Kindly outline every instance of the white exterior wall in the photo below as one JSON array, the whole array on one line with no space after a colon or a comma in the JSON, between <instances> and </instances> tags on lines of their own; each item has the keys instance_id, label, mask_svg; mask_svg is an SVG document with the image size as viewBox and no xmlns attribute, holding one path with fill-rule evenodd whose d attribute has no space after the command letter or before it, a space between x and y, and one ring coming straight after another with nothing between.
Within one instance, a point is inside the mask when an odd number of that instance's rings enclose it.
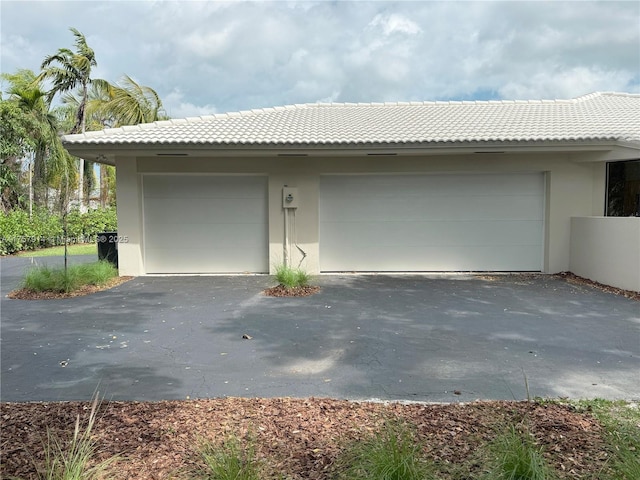
<instances>
[{"instance_id":1,"label":"white exterior wall","mask_svg":"<svg viewBox=\"0 0 640 480\"><path fill-rule=\"evenodd\" d=\"M127 157L116 158L116 189L117 205L118 235L122 240L118 245L118 255L119 275L124 276L138 276L144 274L142 251L142 198L141 179L137 172L137 162L135 158Z\"/></svg>"},{"instance_id":2,"label":"white exterior wall","mask_svg":"<svg viewBox=\"0 0 640 480\"><path fill-rule=\"evenodd\" d=\"M295 213L295 223L297 238L293 240L307 255L301 265L310 273L319 273L319 194L320 176L325 174L471 173L544 172L546 180L544 273L555 273L569 270L571 216L603 215L605 188L603 163L582 162L578 154L543 153L505 154L414 156L288 157L218 158L196 157L116 157L117 175L118 229L119 235L129 237L128 243L119 246L120 275L145 275L142 253L142 220L143 210L140 181L142 173L225 173L264 174L268 176L269 194L269 263L272 268L284 259L284 211L282 207L282 189L285 185L298 188L300 204ZM297 266L303 256L293 244L291 250L292 265Z\"/></svg>"},{"instance_id":3,"label":"white exterior wall","mask_svg":"<svg viewBox=\"0 0 640 480\"><path fill-rule=\"evenodd\" d=\"M634 217L573 217L571 221L571 246L570 271L580 276L608 285L632 291L640 291L640 218Z\"/></svg>"},{"instance_id":4,"label":"white exterior wall","mask_svg":"<svg viewBox=\"0 0 640 480\"><path fill-rule=\"evenodd\" d=\"M269 180L269 264L272 272L277 265L284 263L284 253L285 211L282 207L282 190L285 185L297 188L299 193L299 206L289 214L289 228L291 232L289 252L290 265L302 268L310 272L319 273L319 246L318 242L319 228L318 206L319 202L319 176L300 173L271 173Z\"/></svg>"}]
</instances>

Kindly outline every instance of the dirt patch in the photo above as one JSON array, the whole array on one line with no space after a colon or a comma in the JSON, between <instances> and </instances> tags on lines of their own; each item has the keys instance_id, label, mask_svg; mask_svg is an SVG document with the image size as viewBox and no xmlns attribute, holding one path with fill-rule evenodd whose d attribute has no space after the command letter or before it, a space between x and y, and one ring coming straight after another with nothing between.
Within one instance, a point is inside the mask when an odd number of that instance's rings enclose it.
<instances>
[{"instance_id":1,"label":"dirt patch","mask_svg":"<svg viewBox=\"0 0 640 480\"><path fill-rule=\"evenodd\" d=\"M329 479L333 463L346 444L369 435L377 430L389 419L402 419L414 427L427 457L448 469L464 464L473 479L480 470L480 463L473 460L487 443L510 424L523 424L544 449L546 457L564 479L595 478L606 469L607 456L601 425L589 414L576 412L572 406L549 403L521 402L485 402L439 405L357 402L327 399L256 399L226 398L220 399L152 402L106 402L102 404L94 432L98 447L98 459L120 456L110 470L119 479L187 478L200 463L197 448L202 441L223 442L232 436L244 443L250 439L254 442L258 458L265 462L268 472L276 472L288 479ZM0 405L0 423L2 434L0 449L0 477L37 478L34 462L40 464L44 457L43 446L48 430L62 438L70 438L77 415L87 419L90 405L82 402L59 403L5 403Z\"/></svg>"},{"instance_id":2,"label":"dirt patch","mask_svg":"<svg viewBox=\"0 0 640 480\"><path fill-rule=\"evenodd\" d=\"M319 292L321 287L315 286L284 287L281 283L280 285L266 289L263 293L267 296L280 297L300 297L309 296Z\"/></svg>"},{"instance_id":3,"label":"dirt patch","mask_svg":"<svg viewBox=\"0 0 640 480\"><path fill-rule=\"evenodd\" d=\"M54 292L46 291L38 292L28 289L21 289L10 292L7 297L11 299L28 300L38 300L55 299L70 298L92 294L100 291L107 290L122 284L134 278L130 276L123 276L114 278L106 283L101 285L86 285L78 289L68 293L60 292Z\"/></svg>"}]
</instances>

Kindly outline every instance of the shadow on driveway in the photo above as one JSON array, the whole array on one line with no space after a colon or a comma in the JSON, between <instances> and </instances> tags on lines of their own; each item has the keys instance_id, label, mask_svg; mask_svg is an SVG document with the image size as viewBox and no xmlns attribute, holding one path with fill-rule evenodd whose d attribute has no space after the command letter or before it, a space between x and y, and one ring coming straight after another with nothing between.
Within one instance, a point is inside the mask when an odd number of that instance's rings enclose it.
<instances>
[{"instance_id":1,"label":"shadow on driveway","mask_svg":"<svg viewBox=\"0 0 640 480\"><path fill-rule=\"evenodd\" d=\"M421 276L417 275L321 276L315 280L323 289L317 295L300 298L275 298L262 295L263 289L274 284L267 276L202 277L140 277L107 291L73 299L38 301L7 300L6 295L16 284L29 259L0 259L2 271L1 328L1 401L87 400L97 387L106 397L118 400L150 400L232 396L274 396L433 401L468 401L476 399L522 399L528 396L640 399L640 303L547 276Z\"/></svg>"}]
</instances>

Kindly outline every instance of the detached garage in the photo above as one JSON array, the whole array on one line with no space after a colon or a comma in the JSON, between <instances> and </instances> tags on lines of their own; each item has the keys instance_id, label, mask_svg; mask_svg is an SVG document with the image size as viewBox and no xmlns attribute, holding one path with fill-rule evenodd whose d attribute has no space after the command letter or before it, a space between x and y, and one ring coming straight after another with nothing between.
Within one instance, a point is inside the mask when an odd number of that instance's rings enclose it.
<instances>
[{"instance_id":1,"label":"detached garage","mask_svg":"<svg viewBox=\"0 0 640 480\"><path fill-rule=\"evenodd\" d=\"M632 174L640 156L640 94L596 93L569 100L458 102L408 102L360 104L303 104L170 121L64 136L64 145L75 156L116 166L119 235L129 240L119 245L119 266L121 275L264 273L285 262L310 272L364 272L525 271L553 273L569 270L573 252L574 263L585 263L590 247L574 245L584 239L572 234L572 219L605 217L613 212L640 212L640 185ZM640 255L638 242L625 242L629 247L609 249L599 243L598 257L615 252L629 268L630 285L640 284L640 266L623 260ZM607 239L607 222L588 222L581 231L602 230L598 238ZM605 260L597 265L615 264Z\"/></svg>"},{"instance_id":2,"label":"detached garage","mask_svg":"<svg viewBox=\"0 0 640 480\"><path fill-rule=\"evenodd\" d=\"M377 175L322 176L320 182L320 269L327 272L360 271L541 271L543 267L543 230L544 178L542 173L531 174Z\"/></svg>"}]
</instances>

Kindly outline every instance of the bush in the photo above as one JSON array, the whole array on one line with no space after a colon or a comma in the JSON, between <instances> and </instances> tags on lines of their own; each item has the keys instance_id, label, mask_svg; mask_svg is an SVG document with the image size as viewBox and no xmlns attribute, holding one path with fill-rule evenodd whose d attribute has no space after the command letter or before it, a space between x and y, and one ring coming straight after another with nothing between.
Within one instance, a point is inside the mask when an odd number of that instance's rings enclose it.
<instances>
[{"instance_id":1,"label":"bush","mask_svg":"<svg viewBox=\"0 0 640 480\"><path fill-rule=\"evenodd\" d=\"M15 209L0 217L0 255L9 255L21 251L55 246L64 244L63 221L61 215L49 213L46 209L35 209L31 218L26 210ZM76 210L70 212L67 216L67 234L69 243L86 243L95 242L95 235L102 231L117 231L117 220L115 208L100 210L92 210L83 214Z\"/></svg>"},{"instance_id":2,"label":"bush","mask_svg":"<svg viewBox=\"0 0 640 480\"><path fill-rule=\"evenodd\" d=\"M260 464L256 457L255 449L251 443L246 448L242 448L237 439L231 438L221 446L217 447L209 443L204 444L201 449L203 459L206 466L204 470L205 478L212 480L259 480L262 478L260 472Z\"/></svg>"},{"instance_id":3,"label":"bush","mask_svg":"<svg viewBox=\"0 0 640 480\"><path fill-rule=\"evenodd\" d=\"M96 233L108 231L117 231L117 220L115 207L101 210L91 210L83 214L76 210L71 211L67 216L67 234L73 244L83 240L94 242Z\"/></svg>"},{"instance_id":4,"label":"bush","mask_svg":"<svg viewBox=\"0 0 640 480\"><path fill-rule=\"evenodd\" d=\"M36 267L28 271L23 282L23 288L37 292L41 292L45 291L59 293L67 293L86 285L101 285L118 276L118 271L110 262L103 261L93 263L69 266L66 272L63 267L51 268L47 266Z\"/></svg>"},{"instance_id":5,"label":"bush","mask_svg":"<svg viewBox=\"0 0 640 480\"><path fill-rule=\"evenodd\" d=\"M302 269L296 269L283 265L279 265L276 269L275 277L278 282L287 289L306 286L309 284L310 279L310 275Z\"/></svg>"},{"instance_id":6,"label":"bush","mask_svg":"<svg viewBox=\"0 0 640 480\"><path fill-rule=\"evenodd\" d=\"M409 425L392 420L387 422L382 430L370 437L352 445L345 451L337 461L335 466L338 479L345 480L426 480L435 479L433 466L422 457L422 447L417 440L415 433Z\"/></svg>"},{"instance_id":7,"label":"bush","mask_svg":"<svg viewBox=\"0 0 640 480\"><path fill-rule=\"evenodd\" d=\"M490 480L551 480L557 478L552 470L548 465L543 455L542 448L536 445L528 430L521 432L512 424L506 431L497 437L490 447L492 457L490 461L491 467L485 479Z\"/></svg>"}]
</instances>

